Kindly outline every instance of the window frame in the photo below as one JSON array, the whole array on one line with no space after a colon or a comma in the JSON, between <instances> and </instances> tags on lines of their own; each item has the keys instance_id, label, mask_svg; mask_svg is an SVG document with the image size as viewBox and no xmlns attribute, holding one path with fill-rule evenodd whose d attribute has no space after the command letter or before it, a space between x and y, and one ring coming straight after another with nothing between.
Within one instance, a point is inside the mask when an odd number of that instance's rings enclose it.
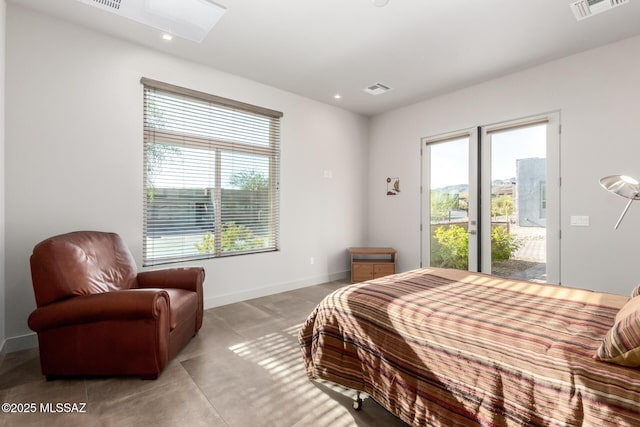
<instances>
[{"instance_id":1,"label":"window frame","mask_svg":"<svg viewBox=\"0 0 640 427\"><path fill-rule=\"evenodd\" d=\"M161 82L143 77L141 81L143 88L143 175L143 266L149 266L239 255L279 251L279 233L280 141L280 119L284 116L281 112ZM213 236L213 249L203 253L199 248L197 255L188 245L188 231L174 233L182 237L183 243L160 245L159 253L154 253L153 244L149 243L154 231L150 226L150 204L155 200L149 195L159 188L150 185L149 144L161 144L171 147L205 150L213 158L215 179L212 187L202 187L205 195L210 191L212 200L213 230L206 233ZM264 158L268 164L268 181L266 205L269 211L264 239L269 243L264 247L245 249L223 249L222 244L223 227L232 221L223 222L223 195L224 191L221 174L234 164L236 154L250 165L254 164L250 157L256 156L255 166L261 163L258 159ZM170 122L165 129L148 119L153 113L148 104L158 96L163 96L180 103L180 109L190 102L204 103L213 111L220 111L228 118L208 121L204 125L209 132L214 126L228 126L225 131L238 121L252 124L254 120L268 127L268 136L263 144L252 141L235 140L233 136L223 138L212 133L198 134L195 127L189 128L190 123L186 119L187 126L183 132L175 128L175 124ZM182 219L169 223L166 232L172 234L171 226L177 227L187 223ZM188 109L183 114L190 118ZM201 187L192 187L196 192ZM192 171L185 168L185 174ZM194 218L199 219L197 211ZM224 163L225 156L228 161Z\"/></svg>"}]
</instances>

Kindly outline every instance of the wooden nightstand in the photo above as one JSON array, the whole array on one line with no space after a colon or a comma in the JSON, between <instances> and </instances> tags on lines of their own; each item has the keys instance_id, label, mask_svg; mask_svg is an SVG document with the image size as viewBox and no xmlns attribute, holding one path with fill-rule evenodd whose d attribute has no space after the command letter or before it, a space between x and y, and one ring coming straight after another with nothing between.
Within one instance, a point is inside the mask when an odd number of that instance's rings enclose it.
<instances>
[{"instance_id":1,"label":"wooden nightstand","mask_svg":"<svg viewBox=\"0 0 640 427\"><path fill-rule=\"evenodd\" d=\"M395 273L396 256L397 252L394 248L390 248L351 247L349 250L351 261L351 282L354 283L385 276Z\"/></svg>"}]
</instances>

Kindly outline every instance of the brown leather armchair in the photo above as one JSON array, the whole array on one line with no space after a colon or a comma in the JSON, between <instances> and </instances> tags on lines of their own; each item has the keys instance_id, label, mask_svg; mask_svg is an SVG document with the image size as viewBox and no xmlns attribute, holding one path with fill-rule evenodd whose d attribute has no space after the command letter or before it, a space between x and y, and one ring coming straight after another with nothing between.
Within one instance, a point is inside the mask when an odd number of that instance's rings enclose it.
<instances>
[{"instance_id":1,"label":"brown leather armchair","mask_svg":"<svg viewBox=\"0 0 640 427\"><path fill-rule=\"evenodd\" d=\"M33 285L37 307L28 320L29 327L37 333L38 337L42 373L50 379L60 376L75 375L135 375L149 379L157 378L171 359L185 346L201 327L203 316L203 293L204 269L199 267L175 268L137 273L135 261L120 236L114 233L79 231L52 237L36 245L30 259Z\"/></svg>"}]
</instances>

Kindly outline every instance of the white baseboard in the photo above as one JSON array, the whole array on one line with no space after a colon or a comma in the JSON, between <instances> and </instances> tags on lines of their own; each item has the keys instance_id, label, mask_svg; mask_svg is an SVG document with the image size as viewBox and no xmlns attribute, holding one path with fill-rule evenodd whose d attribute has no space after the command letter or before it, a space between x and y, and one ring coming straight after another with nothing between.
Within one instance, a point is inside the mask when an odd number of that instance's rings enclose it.
<instances>
[{"instance_id":1,"label":"white baseboard","mask_svg":"<svg viewBox=\"0 0 640 427\"><path fill-rule=\"evenodd\" d=\"M10 353L27 349L38 347L37 337L36 333L30 333L23 335L14 337L10 337L5 340L0 352L5 353Z\"/></svg>"},{"instance_id":2,"label":"white baseboard","mask_svg":"<svg viewBox=\"0 0 640 427\"><path fill-rule=\"evenodd\" d=\"M277 284L265 287L255 288L250 290L207 298L203 302L205 310L206 309L244 301L288 291L338 280L348 279L350 276L350 271L330 274L287 283ZM37 336L34 332L20 336L6 338L2 346L0 346L0 353L9 353L36 347L38 346Z\"/></svg>"},{"instance_id":3,"label":"white baseboard","mask_svg":"<svg viewBox=\"0 0 640 427\"><path fill-rule=\"evenodd\" d=\"M265 287L257 288L240 292L221 295L204 299L203 303L205 309L221 306L253 299L280 293L333 281L346 279L350 278L350 271L344 271L327 275L314 277L298 281L273 285Z\"/></svg>"}]
</instances>

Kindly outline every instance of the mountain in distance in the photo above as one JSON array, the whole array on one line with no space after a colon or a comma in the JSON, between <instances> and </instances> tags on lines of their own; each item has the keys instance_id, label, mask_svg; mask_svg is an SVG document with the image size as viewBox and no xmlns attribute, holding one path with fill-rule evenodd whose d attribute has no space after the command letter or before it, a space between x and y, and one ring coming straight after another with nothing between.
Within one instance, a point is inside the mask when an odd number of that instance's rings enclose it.
<instances>
[{"instance_id":1,"label":"mountain in distance","mask_svg":"<svg viewBox=\"0 0 640 427\"><path fill-rule=\"evenodd\" d=\"M431 190L434 191L438 191L447 194L452 194L450 193L458 194L463 193L468 191L469 184L457 184L455 185L450 185Z\"/></svg>"},{"instance_id":2,"label":"mountain in distance","mask_svg":"<svg viewBox=\"0 0 640 427\"><path fill-rule=\"evenodd\" d=\"M459 194L463 193L468 192L469 184L456 184L454 185L450 185L431 190L434 191L439 191L443 193L449 193L447 194L455 193ZM511 188L511 186L515 184L516 180L514 176L511 178L503 179L499 179L492 181L492 187L494 190L500 188Z\"/></svg>"}]
</instances>

